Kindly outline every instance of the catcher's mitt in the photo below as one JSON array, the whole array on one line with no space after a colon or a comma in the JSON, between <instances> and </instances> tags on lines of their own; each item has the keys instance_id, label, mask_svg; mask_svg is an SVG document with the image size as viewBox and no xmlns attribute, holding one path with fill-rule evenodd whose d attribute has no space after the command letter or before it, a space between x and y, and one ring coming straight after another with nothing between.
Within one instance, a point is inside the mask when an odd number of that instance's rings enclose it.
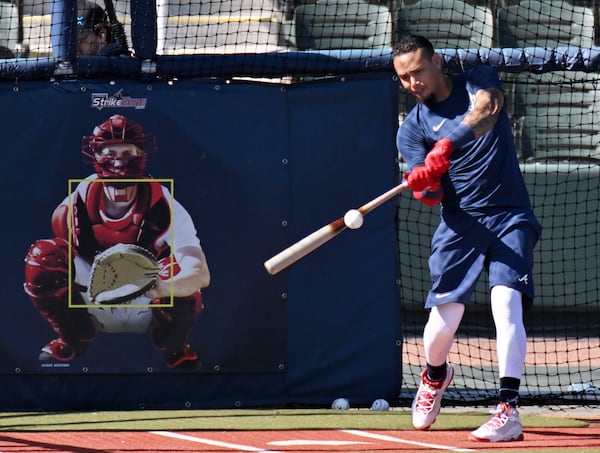
<instances>
[{"instance_id":1,"label":"catcher's mitt","mask_svg":"<svg viewBox=\"0 0 600 453\"><path fill-rule=\"evenodd\" d=\"M97 304L120 304L138 297L156 285L159 277L159 267L152 253L142 247L131 244L118 244L107 249L96 256L92 267L90 283L88 287L88 294L91 302Z\"/></svg>"}]
</instances>

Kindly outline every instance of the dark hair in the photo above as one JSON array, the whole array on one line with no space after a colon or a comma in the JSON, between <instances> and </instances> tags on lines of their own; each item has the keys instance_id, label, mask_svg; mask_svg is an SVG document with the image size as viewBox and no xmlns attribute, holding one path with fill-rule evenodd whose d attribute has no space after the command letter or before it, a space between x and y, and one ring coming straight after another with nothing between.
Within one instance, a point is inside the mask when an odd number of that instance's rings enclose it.
<instances>
[{"instance_id":1,"label":"dark hair","mask_svg":"<svg viewBox=\"0 0 600 453\"><path fill-rule=\"evenodd\" d=\"M103 8L97 5L91 5L86 11L84 15L77 18L78 26L78 32L80 39L92 32L97 32L101 27L108 28L108 18Z\"/></svg>"},{"instance_id":2,"label":"dark hair","mask_svg":"<svg viewBox=\"0 0 600 453\"><path fill-rule=\"evenodd\" d=\"M402 36L393 47L393 56L395 56L416 51L420 49L423 49L425 55L430 58L434 55L435 51L433 45L428 39L423 36L414 34L408 34Z\"/></svg>"}]
</instances>

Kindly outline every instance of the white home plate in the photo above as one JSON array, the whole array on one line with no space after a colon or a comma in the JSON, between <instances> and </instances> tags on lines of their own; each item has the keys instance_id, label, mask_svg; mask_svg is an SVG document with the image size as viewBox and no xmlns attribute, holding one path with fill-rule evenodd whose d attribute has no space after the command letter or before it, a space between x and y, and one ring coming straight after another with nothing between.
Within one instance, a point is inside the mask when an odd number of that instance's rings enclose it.
<instances>
[{"instance_id":1,"label":"white home plate","mask_svg":"<svg viewBox=\"0 0 600 453\"><path fill-rule=\"evenodd\" d=\"M267 443L277 446L307 446L311 445L332 446L356 445L359 444L369 444L369 442L352 441L336 440L305 440L298 439L292 440L272 441Z\"/></svg>"}]
</instances>

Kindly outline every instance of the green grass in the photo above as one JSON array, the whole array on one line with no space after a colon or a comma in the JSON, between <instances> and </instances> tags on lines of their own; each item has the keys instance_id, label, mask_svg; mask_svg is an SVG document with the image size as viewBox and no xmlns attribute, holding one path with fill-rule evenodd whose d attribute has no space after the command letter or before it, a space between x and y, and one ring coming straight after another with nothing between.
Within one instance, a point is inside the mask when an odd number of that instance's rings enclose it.
<instances>
[{"instance_id":1,"label":"green grass","mask_svg":"<svg viewBox=\"0 0 600 453\"><path fill-rule=\"evenodd\" d=\"M31 412L0 413L0 431L7 432L30 431L132 431L171 430L286 430L329 429L412 430L410 412L406 410L393 410L386 412L376 412L365 409L352 409L345 411L337 411L326 409L285 409L251 410L242 409L238 410L156 410L52 413L44 412ZM454 430L475 429L489 417L489 413L472 411L442 414L438 418L432 430ZM525 415L521 414L521 418L525 428L564 427L584 427L588 424L583 421L565 418Z\"/></svg>"}]
</instances>

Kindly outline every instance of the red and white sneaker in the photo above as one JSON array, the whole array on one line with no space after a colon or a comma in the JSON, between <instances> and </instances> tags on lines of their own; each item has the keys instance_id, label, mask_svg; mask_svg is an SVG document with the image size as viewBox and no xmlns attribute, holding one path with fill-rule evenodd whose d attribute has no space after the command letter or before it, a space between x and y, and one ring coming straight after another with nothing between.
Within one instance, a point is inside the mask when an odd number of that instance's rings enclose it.
<instances>
[{"instance_id":1,"label":"red and white sneaker","mask_svg":"<svg viewBox=\"0 0 600 453\"><path fill-rule=\"evenodd\" d=\"M454 375L453 367L449 364L447 364L445 377L442 381L436 382L427 378L427 369L422 372L420 385L412 404L412 422L415 429L420 430L427 430L435 422L436 418L440 411L443 394L450 384Z\"/></svg>"},{"instance_id":2,"label":"red and white sneaker","mask_svg":"<svg viewBox=\"0 0 600 453\"><path fill-rule=\"evenodd\" d=\"M198 366L199 362L197 353L192 350L190 345L186 344L181 351L170 353L165 353L165 359L166 363L169 368L174 368L179 367L186 368Z\"/></svg>"},{"instance_id":3,"label":"red and white sneaker","mask_svg":"<svg viewBox=\"0 0 600 453\"><path fill-rule=\"evenodd\" d=\"M54 361L68 362L84 354L87 348L88 341L83 341L68 343L60 337L51 341L42 348L38 359L43 362Z\"/></svg>"},{"instance_id":4,"label":"red and white sneaker","mask_svg":"<svg viewBox=\"0 0 600 453\"><path fill-rule=\"evenodd\" d=\"M520 441L524 439L521 423L517 409L504 402L500 402L496 407L491 418L478 429L470 433L469 440L480 442L499 442Z\"/></svg>"}]
</instances>

